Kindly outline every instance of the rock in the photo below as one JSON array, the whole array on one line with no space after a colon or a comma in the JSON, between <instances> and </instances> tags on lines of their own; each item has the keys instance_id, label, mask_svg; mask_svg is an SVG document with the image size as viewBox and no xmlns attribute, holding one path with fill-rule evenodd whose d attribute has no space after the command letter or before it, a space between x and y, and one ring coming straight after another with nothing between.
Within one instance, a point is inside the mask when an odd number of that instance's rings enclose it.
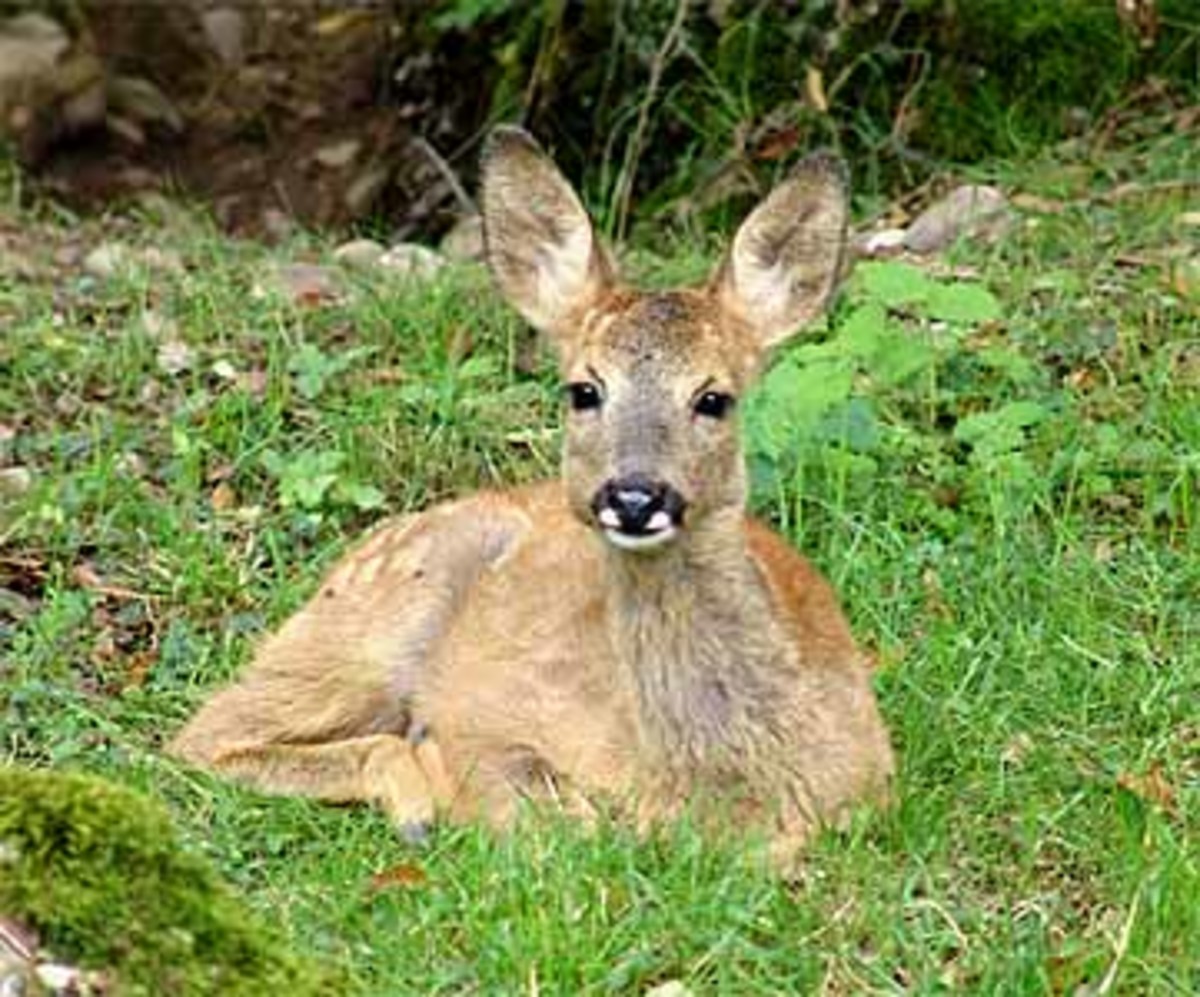
<instances>
[{"instance_id":1,"label":"rock","mask_svg":"<svg viewBox=\"0 0 1200 997\"><path fill-rule=\"evenodd\" d=\"M157 352L157 363L160 370L171 376L176 376L185 372L192 367L195 356L194 350L187 344L180 340L169 340L161 344Z\"/></svg>"},{"instance_id":2,"label":"rock","mask_svg":"<svg viewBox=\"0 0 1200 997\"><path fill-rule=\"evenodd\" d=\"M1008 225L1010 218L1007 200L1001 192L993 187L982 185L962 185L954 190L920 214L906 230L903 247L914 253L929 254L943 250L961 237L988 238L1000 234Z\"/></svg>"},{"instance_id":3,"label":"rock","mask_svg":"<svg viewBox=\"0 0 1200 997\"><path fill-rule=\"evenodd\" d=\"M89 275L103 279L110 279L130 269L133 265L133 259L128 247L121 243L112 242L102 244L89 252L83 259L82 268Z\"/></svg>"},{"instance_id":4,"label":"rock","mask_svg":"<svg viewBox=\"0 0 1200 997\"><path fill-rule=\"evenodd\" d=\"M693 991L680 980L670 980L645 990L644 997L693 997Z\"/></svg>"},{"instance_id":5,"label":"rock","mask_svg":"<svg viewBox=\"0 0 1200 997\"><path fill-rule=\"evenodd\" d=\"M397 244L388 249L378 261L379 266L398 275L410 278L428 278L437 273L445 264L444 258L434 251L419 244L406 242Z\"/></svg>"},{"instance_id":6,"label":"rock","mask_svg":"<svg viewBox=\"0 0 1200 997\"><path fill-rule=\"evenodd\" d=\"M854 252L860 256L882 256L897 252L904 248L907 234L904 229L896 228L887 228L878 230L856 234L853 240Z\"/></svg>"},{"instance_id":7,"label":"rock","mask_svg":"<svg viewBox=\"0 0 1200 997\"><path fill-rule=\"evenodd\" d=\"M318 148L313 158L322 166L331 169L342 169L351 164L361 151L362 143L355 139L348 139Z\"/></svg>"},{"instance_id":8,"label":"rock","mask_svg":"<svg viewBox=\"0 0 1200 997\"><path fill-rule=\"evenodd\" d=\"M228 66L235 67L243 62L245 50L245 18L241 11L230 7L218 7L204 11L200 18L205 37L214 53Z\"/></svg>"},{"instance_id":9,"label":"rock","mask_svg":"<svg viewBox=\"0 0 1200 997\"><path fill-rule=\"evenodd\" d=\"M139 258L142 263L151 270L167 273L179 274L183 272L185 268L181 257L175 250L162 248L155 246L150 246L141 251Z\"/></svg>"},{"instance_id":10,"label":"rock","mask_svg":"<svg viewBox=\"0 0 1200 997\"><path fill-rule=\"evenodd\" d=\"M304 263L291 263L278 266L266 286L294 304L311 306L335 299L340 295L342 288L342 278L337 270L320 265Z\"/></svg>"},{"instance_id":11,"label":"rock","mask_svg":"<svg viewBox=\"0 0 1200 997\"><path fill-rule=\"evenodd\" d=\"M23 97L25 90L42 75L51 72L58 61L70 49L70 38L58 23L42 14L30 12L0 22L0 112Z\"/></svg>"},{"instance_id":12,"label":"rock","mask_svg":"<svg viewBox=\"0 0 1200 997\"><path fill-rule=\"evenodd\" d=\"M444 236L439 244L439 251L449 259L465 261L483 261L485 249L482 218L477 214L460 217Z\"/></svg>"},{"instance_id":13,"label":"rock","mask_svg":"<svg viewBox=\"0 0 1200 997\"><path fill-rule=\"evenodd\" d=\"M365 269L377 265L386 252L385 247L376 241L364 238L347 241L333 250L332 256L338 262L348 267Z\"/></svg>"},{"instance_id":14,"label":"rock","mask_svg":"<svg viewBox=\"0 0 1200 997\"><path fill-rule=\"evenodd\" d=\"M11 497L23 495L31 489L33 482L32 472L23 465L0 469L0 495Z\"/></svg>"},{"instance_id":15,"label":"rock","mask_svg":"<svg viewBox=\"0 0 1200 997\"><path fill-rule=\"evenodd\" d=\"M0 22L0 134L13 138L20 154L26 161L36 161L59 136L103 124L107 102L104 69L98 57L83 41L73 43L67 32L55 21L41 14L27 13Z\"/></svg>"},{"instance_id":16,"label":"rock","mask_svg":"<svg viewBox=\"0 0 1200 997\"><path fill-rule=\"evenodd\" d=\"M175 106L155 84L143 77L115 76L108 86L108 99L115 111L144 124L161 125L175 134L181 134L185 128L185 121Z\"/></svg>"}]
</instances>

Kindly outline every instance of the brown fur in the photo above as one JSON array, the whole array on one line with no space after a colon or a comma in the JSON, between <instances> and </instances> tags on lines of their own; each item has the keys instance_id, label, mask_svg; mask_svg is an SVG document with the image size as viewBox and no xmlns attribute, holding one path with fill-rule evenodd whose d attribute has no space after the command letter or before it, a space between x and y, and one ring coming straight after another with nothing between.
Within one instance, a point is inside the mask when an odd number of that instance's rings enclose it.
<instances>
[{"instance_id":1,"label":"brown fur","mask_svg":"<svg viewBox=\"0 0 1200 997\"><path fill-rule=\"evenodd\" d=\"M214 696L171 744L174 754L267 789L328 799L377 801L400 823L427 821L436 811L504 825L524 798L553 799L576 814L611 804L643 825L689 807L714 818L755 821L784 861L821 824L840 819L855 801L884 794L894 763L863 663L830 588L800 555L744 514L745 480L735 419L698 415L694 399L708 390L741 397L771 346L824 307L835 280L844 238L845 196L840 173L823 159L806 164L749 217L709 288L644 294L621 287L574 193L526 134L501 128L492 139L482 188L490 262L502 291L558 348L565 381L596 384L604 405L568 415L563 482L468 498L387 524L337 566L313 599L264 645L240 682ZM652 550L623 550L596 523L592 499L604 483L633 473L669 483L688 504L677 536Z\"/></svg>"}]
</instances>

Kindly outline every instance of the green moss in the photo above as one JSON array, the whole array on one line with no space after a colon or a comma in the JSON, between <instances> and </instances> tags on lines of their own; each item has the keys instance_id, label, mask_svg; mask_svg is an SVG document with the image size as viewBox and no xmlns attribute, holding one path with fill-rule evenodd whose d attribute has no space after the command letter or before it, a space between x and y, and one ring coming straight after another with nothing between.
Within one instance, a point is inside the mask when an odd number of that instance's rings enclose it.
<instances>
[{"instance_id":1,"label":"green moss","mask_svg":"<svg viewBox=\"0 0 1200 997\"><path fill-rule=\"evenodd\" d=\"M258 922L199 858L182 850L168 818L160 808L134 792L90 776L0 766L0 910L37 930L54 955L111 973L117 994L312 994L338 991L324 971L289 953L280 939Z\"/></svg>"}]
</instances>

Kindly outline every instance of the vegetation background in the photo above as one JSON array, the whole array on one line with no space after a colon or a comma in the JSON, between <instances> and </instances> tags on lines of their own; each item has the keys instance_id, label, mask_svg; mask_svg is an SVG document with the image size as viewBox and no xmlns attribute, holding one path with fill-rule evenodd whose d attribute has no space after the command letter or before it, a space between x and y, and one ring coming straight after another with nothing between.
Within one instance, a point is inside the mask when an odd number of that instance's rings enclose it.
<instances>
[{"instance_id":1,"label":"vegetation background","mask_svg":"<svg viewBox=\"0 0 1200 997\"><path fill-rule=\"evenodd\" d=\"M667 984L699 993L817 992L1193 993L1200 989L1200 134L1200 14L1191 0L939 0L667 3L459 0L428 4L128 5L52 0L0 4L0 15L43 13L63 30L46 86L0 92L7 146L0 173L0 917L63 959L104 973L111 993L643 992ZM502 839L473 828L442 828L424 849L401 843L379 815L258 796L174 765L158 749L203 695L242 665L256 636L294 610L356 534L377 518L476 488L555 474L558 414L554 375L473 263L450 263L425 278L337 262L333 248L349 234L434 240L468 207L479 138L492 120L523 120L550 145L637 277L652 284L702 278L733 221L807 148L834 145L853 167L860 233L900 226L958 182L989 183L1005 194L1007 225L934 254L860 259L831 317L783 355L744 412L756 508L829 573L878 669L880 699L903 761L896 808L817 841L798 881L784 884L682 829L650 842L609 827L593 837L541 817ZM99 93L100 118L76 113Z\"/></svg>"}]
</instances>

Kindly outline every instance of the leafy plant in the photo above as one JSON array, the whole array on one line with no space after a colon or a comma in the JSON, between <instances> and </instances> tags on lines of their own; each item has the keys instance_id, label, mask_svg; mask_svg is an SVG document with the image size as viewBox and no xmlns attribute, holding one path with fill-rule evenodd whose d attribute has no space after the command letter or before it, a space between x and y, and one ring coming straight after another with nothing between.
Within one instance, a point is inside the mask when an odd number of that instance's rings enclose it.
<instances>
[{"instance_id":1,"label":"leafy plant","mask_svg":"<svg viewBox=\"0 0 1200 997\"><path fill-rule=\"evenodd\" d=\"M332 356L324 352L315 344L305 342L288 360L288 370L293 376L297 390L307 401L314 401L322 395L331 379L349 368L360 359L370 354L371 350L362 348L350 349Z\"/></svg>"},{"instance_id":2,"label":"leafy plant","mask_svg":"<svg viewBox=\"0 0 1200 997\"><path fill-rule=\"evenodd\" d=\"M262 465L278 481L280 501L285 508L294 507L307 512L316 512L329 505L348 505L363 511L376 510L384 504L385 496L379 489L351 478L344 473L345 453L333 450L303 450L287 458L273 450L267 450L262 457Z\"/></svg>"}]
</instances>

